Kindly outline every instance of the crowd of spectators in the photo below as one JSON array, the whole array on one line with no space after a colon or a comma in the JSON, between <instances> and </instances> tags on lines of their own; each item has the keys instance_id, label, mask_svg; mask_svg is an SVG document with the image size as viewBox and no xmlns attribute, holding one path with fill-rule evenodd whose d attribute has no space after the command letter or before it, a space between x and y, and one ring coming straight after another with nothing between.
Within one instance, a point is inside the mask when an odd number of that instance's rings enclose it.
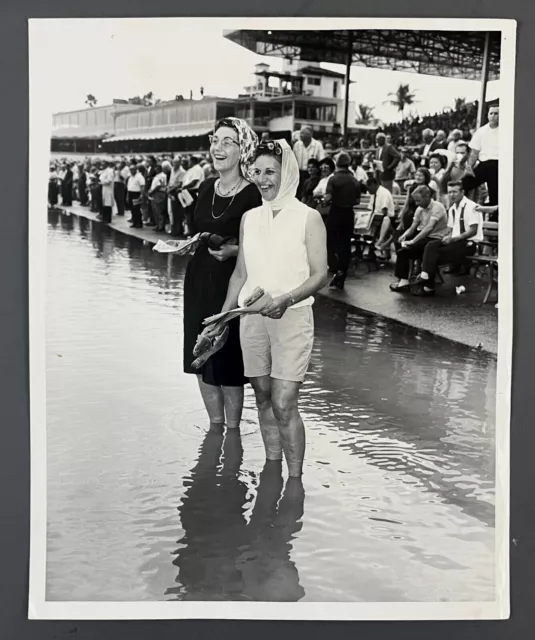
<instances>
[{"instance_id":1,"label":"crowd of spectators","mask_svg":"<svg viewBox=\"0 0 535 640\"><path fill-rule=\"evenodd\" d=\"M157 231L177 237L182 236L190 237L193 233L193 212L199 187L203 180L216 176L212 165L207 158L200 155L179 155L162 154L144 156L89 158L76 162L63 159L52 161L50 165L48 196L49 207L57 206L61 195L61 204L70 207L75 200L95 213L99 219L110 224L114 209L118 216L124 216L127 210L131 215L130 225L135 228L150 227Z\"/></svg>"},{"instance_id":2,"label":"crowd of spectators","mask_svg":"<svg viewBox=\"0 0 535 640\"><path fill-rule=\"evenodd\" d=\"M411 260L423 257L431 285L420 289L426 295L433 295L436 266L440 260L465 258L481 236L481 215L485 212L493 222L498 220L498 105L489 109L489 123L475 131L477 109L477 103L462 106L459 111L406 120L360 139L351 140L344 148L343 140L315 138L309 126L294 133L292 142L300 173L298 196L304 203L320 212L327 225L330 267L335 275L331 285L343 288L348 269L355 208L364 194L369 194L369 214L383 217L372 243L379 259L389 261L392 248L397 253L396 270L398 282L391 290L403 292L408 289L407 268ZM199 187L205 179L216 176L208 154L175 155L162 154L83 159L77 162L61 160L51 162L48 199L51 207L57 206L60 197L63 205L70 206L74 200L96 213L103 222L111 222L113 209L119 217L130 211L132 228L151 227L158 232L188 237L195 233L193 215ZM466 219L472 223L468 232L457 216L459 205L467 210ZM442 250L441 242L449 246L453 226L458 237L453 247ZM403 206L394 207L394 196L402 197ZM430 240L435 243L424 253Z\"/></svg>"}]
</instances>

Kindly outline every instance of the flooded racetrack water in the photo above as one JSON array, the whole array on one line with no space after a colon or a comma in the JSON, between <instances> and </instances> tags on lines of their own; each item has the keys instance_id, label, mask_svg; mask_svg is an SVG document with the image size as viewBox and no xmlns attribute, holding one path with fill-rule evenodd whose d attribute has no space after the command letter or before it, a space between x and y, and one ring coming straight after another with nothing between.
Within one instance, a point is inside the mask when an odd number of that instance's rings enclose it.
<instances>
[{"instance_id":1,"label":"flooded racetrack water","mask_svg":"<svg viewBox=\"0 0 535 640\"><path fill-rule=\"evenodd\" d=\"M264 453L250 387L247 391L242 435L225 438L206 433L207 422L194 377L182 373L182 290L186 259L153 253L151 245L82 218L49 213L47 276L47 444L48 483L47 600L60 601L226 600L347 602L352 601L494 601L494 448L496 361L491 356L352 309L319 296L315 306L316 340L310 370L300 398L307 431L307 449L303 482L289 481L275 468L263 471Z\"/></svg>"}]
</instances>

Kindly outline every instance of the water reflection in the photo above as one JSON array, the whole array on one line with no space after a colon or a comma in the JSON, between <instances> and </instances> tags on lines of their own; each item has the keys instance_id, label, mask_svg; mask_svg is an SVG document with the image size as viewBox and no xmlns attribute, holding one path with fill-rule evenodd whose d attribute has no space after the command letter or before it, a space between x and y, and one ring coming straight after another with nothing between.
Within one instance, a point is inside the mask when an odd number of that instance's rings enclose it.
<instances>
[{"instance_id":1,"label":"water reflection","mask_svg":"<svg viewBox=\"0 0 535 640\"><path fill-rule=\"evenodd\" d=\"M90 221L50 212L47 281L47 369L48 537L47 598L54 600L182 600L391 601L488 600L494 597L494 408L496 392L496 361L492 356L319 297L315 306L316 338L310 372L303 388L301 407L307 428L307 454L305 462L306 512L302 484L284 482L279 468L263 468L264 454L251 389L246 394L247 429L241 437L205 434L205 415L194 378L182 374L182 292L186 259L156 254L150 244Z\"/></svg>"},{"instance_id":2,"label":"water reflection","mask_svg":"<svg viewBox=\"0 0 535 640\"><path fill-rule=\"evenodd\" d=\"M243 458L243 447L239 433L231 431L225 436L210 432L206 435L199 452L198 460L185 484L186 488L179 510L184 535L179 542L180 546L173 562L179 569L177 580L178 586L168 589L165 595L174 595L179 600L210 600L299 601L304 595L296 566L290 559L291 540L301 529L304 510L304 490L301 480L289 479L284 487L281 463L268 462L260 474L255 497L239 474Z\"/></svg>"}]
</instances>

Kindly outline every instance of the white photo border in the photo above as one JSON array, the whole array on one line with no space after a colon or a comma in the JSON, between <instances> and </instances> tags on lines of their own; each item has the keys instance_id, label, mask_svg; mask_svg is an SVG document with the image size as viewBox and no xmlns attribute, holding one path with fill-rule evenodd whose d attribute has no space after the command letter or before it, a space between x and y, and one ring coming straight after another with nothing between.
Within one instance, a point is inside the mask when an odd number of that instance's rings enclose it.
<instances>
[{"instance_id":1,"label":"white photo border","mask_svg":"<svg viewBox=\"0 0 535 640\"><path fill-rule=\"evenodd\" d=\"M223 29L293 30L392 29L438 31L498 31L502 32L500 87L500 172L499 177L500 233L499 308L496 416L496 480L495 579L496 597L494 602L452 602L430 603L421 602L287 603L211 602L46 602L47 509L45 307L46 289L47 224L43 209L47 191L52 115L48 98L50 89L46 66L39 54L47 42L47 24L60 21L68 28L71 19L29 19L29 76L30 80L29 161L29 307L31 475L31 512L29 592L28 615L30 619L73 620L210 619L317 620L489 620L510 618L509 545L510 421L513 327L513 158L514 104L516 41L516 21L491 19L337 18L185 18L122 18L82 19L96 22L141 21L156 25L158 21L192 22L192 28L217 27Z\"/></svg>"}]
</instances>

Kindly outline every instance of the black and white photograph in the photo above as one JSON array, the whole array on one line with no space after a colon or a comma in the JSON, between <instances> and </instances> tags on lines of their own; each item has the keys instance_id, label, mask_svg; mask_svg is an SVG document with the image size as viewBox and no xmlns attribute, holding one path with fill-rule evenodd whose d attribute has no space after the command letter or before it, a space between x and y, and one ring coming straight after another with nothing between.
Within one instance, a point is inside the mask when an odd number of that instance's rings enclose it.
<instances>
[{"instance_id":1,"label":"black and white photograph","mask_svg":"<svg viewBox=\"0 0 535 640\"><path fill-rule=\"evenodd\" d=\"M513 133L516 23L512 20L462 19L170 18L38 19L29 20L30 121L29 228L31 424L31 536L28 616L33 619L284 619L309 620L503 619L509 617L509 440L512 332Z\"/></svg>"}]
</instances>

